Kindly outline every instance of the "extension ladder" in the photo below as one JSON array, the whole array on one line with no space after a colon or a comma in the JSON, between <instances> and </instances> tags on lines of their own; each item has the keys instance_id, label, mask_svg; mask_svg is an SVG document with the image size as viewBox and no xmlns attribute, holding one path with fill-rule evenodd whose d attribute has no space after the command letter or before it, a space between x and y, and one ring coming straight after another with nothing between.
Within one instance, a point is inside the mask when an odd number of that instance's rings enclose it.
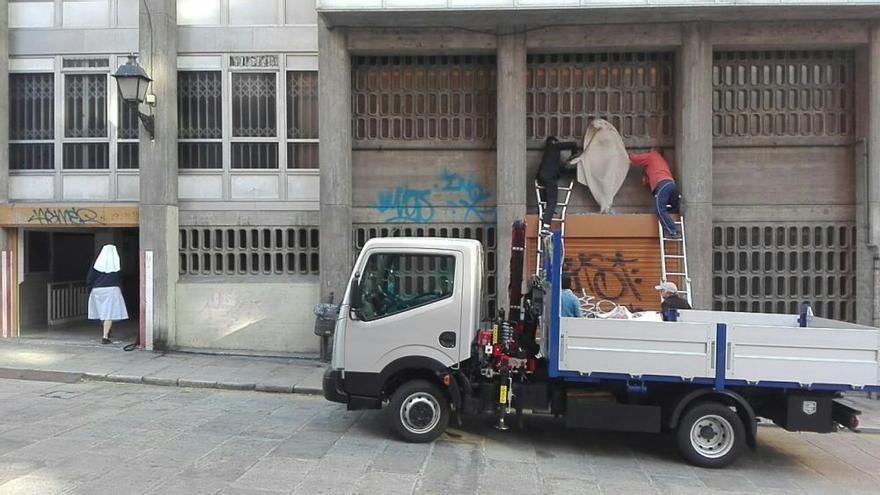
<instances>
[{"instance_id":1,"label":"extension ladder","mask_svg":"<svg viewBox=\"0 0 880 495\"><path fill-rule=\"evenodd\" d=\"M684 217L681 215L679 220L674 222L679 228L681 234L681 238L677 239L666 238L662 224L658 221L658 226L660 242L661 270L661 282L672 281L679 288L678 293L685 296L688 303L692 305L691 280L688 274L687 261L687 252L686 247Z\"/></svg>"},{"instance_id":2,"label":"extension ladder","mask_svg":"<svg viewBox=\"0 0 880 495\"><path fill-rule=\"evenodd\" d=\"M565 235L565 222L568 206L574 186L574 180L571 180L567 187L559 186L558 188L557 203L554 215L559 215L553 217L551 221L551 225L559 223L561 237L564 241ZM541 186L536 179L534 183L535 189L536 200L538 207L538 217L537 224L538 234L536 254L536 266L535 275L540 276L543 268L542 264L543 260L544 246L540 233L544 211L547 206L546 202L543 198L543 194L544 186Z\"/></svg>"}]
</instances>

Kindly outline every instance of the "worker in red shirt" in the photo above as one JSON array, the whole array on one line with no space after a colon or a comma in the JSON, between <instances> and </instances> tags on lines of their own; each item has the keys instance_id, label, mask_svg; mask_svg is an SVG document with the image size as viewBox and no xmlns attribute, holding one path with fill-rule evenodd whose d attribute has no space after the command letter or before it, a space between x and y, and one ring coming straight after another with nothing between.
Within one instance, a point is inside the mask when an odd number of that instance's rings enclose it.
<instances>
[{"instance_id":1,"label":"worker in red shirt","mask_svg":"<svg viewBox=\"0 0 880 495\"><path fill-rule=\"evenodd\" d=\"M653 150L643 153L628 153L629 159L633 165L645 168L645 177L654 197L654 203L657 215L662 225L667 238L680 239L681 233L678 227L669 215L668 206L671 206L673 211L678 211L680 195L667 162L662 155Z\"/></svg>"}]
</instances>

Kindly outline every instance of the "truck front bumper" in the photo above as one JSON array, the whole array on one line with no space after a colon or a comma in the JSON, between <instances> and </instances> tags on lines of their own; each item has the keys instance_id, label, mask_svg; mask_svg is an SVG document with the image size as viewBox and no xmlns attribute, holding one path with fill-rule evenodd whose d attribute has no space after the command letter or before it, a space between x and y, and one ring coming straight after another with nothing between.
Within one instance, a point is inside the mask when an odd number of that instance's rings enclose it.
<instances>
[{"instance_id":1,"label":"truck front bumper","mask_svg":"<svg viewBox=\"0 0 880 495\"><path fill-rule=\"evenodd\" d=\"M343 390L343 385L341 373L341 370L329 368L325 371L323 378L322 386L325 399L329 401L347 404L348 402L348 396Z\"/></svg>"}]
</instances>

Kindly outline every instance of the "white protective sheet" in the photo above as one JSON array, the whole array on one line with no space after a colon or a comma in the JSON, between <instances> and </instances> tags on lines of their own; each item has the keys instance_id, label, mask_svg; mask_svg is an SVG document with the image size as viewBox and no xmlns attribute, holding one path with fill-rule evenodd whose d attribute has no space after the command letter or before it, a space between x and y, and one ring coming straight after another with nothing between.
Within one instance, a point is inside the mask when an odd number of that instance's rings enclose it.
<instances>
[{"instance_id":1,"label":"white protective sheet","mask_svg":"<svg viewBox=\"0 0 880 495\"><path fill-rule=\"evenodd\" d=\"M569 163L577 166L577 180L588 187L600 207L600 213L610 213L614 197L624 182L630 163L627 152L621 137L613 125L602 119L594 119L588 129L584 138L583 152Z\"/></svg>"}]
</instances>

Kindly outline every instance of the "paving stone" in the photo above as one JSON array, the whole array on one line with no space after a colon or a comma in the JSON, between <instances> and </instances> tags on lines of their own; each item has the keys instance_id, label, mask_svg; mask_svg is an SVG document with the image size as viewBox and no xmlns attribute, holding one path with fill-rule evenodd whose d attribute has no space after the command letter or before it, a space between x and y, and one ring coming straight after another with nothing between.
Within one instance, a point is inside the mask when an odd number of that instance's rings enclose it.
<instances>
[{"instance_id":1,"label":"paving stone","mask_svg":"<svg viewBox=\"0 0 880 495\"><path fill-rule=\"evenodd\" d=\"M374 460L370 468L371 470L375 471L408 475L415 475L420 472L426 460L431 448L430 444L413 444L394 441L396 442L389 442L382 451Z\"/></svg>"},{"instance_id":2,"label":"paving stone","mask_svg":"<svg viewBox=\"0 0 880 495\"><path fill-rule=\"evenodd\" d=\"M233 483L232 487L251 488L282 491L290 491L299 485L316 465L318 461L278 457L268 457L260 460Z\"/></svg>"},{"instance_id":3,"label":"paving stone","mask_svg":"<svg viewBox=\"0 0 880 495\"><path fill-rule=\"evenodd\" d=\"M376 494L391 495L408 495L412 493L417 480L417 476L373 471L365 474L358 480L354 493L358 495L372 495Z\"/></svg>"},{"instance_id":4,"label":"paving stone","mask_svg":"<svg viewBox=\"0 0 880 495\"><path fill-rule=\"evenodd\" d=\"M308 431L299 431L286 440L279 444L270 454L270 456L288 457L306 459L317 459L323 457L341 435L337 433Z\"/></svg>"}]
</instances>

